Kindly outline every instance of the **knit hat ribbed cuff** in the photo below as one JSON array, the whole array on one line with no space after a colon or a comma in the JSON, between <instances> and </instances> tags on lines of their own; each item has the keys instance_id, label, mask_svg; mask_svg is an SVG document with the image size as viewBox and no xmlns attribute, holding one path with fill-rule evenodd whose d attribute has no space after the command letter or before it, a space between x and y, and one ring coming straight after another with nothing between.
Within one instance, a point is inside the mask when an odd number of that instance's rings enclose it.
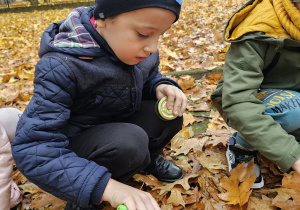
<instances>
[{"instance_id":1,"label":"knit hat ribbed cuff","mask_svg":"<svg viewBox=\"0 0 300 210\"><path fill-rule=\"evenodd\" d=\"M96 6L94 11L94 15L95 19L105 19L112 16L131 11L144 8L161 8L169 10L175 13L176 17L176 22L179 17L182 3L182 0L95 0L95 4Z\"/></svg>"}]
</instances>

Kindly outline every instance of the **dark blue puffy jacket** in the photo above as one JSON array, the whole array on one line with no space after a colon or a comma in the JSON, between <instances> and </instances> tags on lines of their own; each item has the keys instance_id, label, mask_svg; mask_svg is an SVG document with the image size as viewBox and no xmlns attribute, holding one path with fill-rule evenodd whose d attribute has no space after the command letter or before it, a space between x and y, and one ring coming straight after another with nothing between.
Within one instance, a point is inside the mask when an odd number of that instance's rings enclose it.
<instances>
[{"instance_id":1,"label":"dark blue puffy jacket","mask_svg":"<svg viewBox=\"0 0 300 210\"><path fill-rule=\"evenodd\" d=\"M75 18L82 23L84 33L89 33L99 47L91 48L64 48L54 46L52 42L57 33L61 32L60 27L70 19L51 25L43 34L39 54L41 59L36 65L33 97L22 115L17 128L16 137L12 145L13 156L19 170L31 181L46 191L60 198L85 207L91 203L99 204L104 190L111 175L106 168L86 159L80 158L73 152L66 148L70 139L78 135L84 130L98 124L118 121L122 117L128 116L139 109L142 99L155 99L155 90L158 85L163 83L178 86L176 82L167 78L163 78L158 69L159 62L158 53L153 54L135 66L126 65L118 60L107 44L92 26L90 19L93 13L93 7L74 9L79 16ZM85 60L78 58L82 56L92 56L93 60Z\"/></svg>"}]
</instances>

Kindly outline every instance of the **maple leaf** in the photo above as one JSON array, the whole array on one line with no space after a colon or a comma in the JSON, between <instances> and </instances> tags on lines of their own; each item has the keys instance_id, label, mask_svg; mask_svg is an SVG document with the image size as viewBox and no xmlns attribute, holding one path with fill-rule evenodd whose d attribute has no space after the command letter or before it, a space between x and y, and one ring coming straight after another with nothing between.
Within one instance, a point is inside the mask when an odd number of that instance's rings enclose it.
<instances>
[{"instance_id":1,"label":"maple leaf","mask_svg":"<svg viewBox=\"0 0 300 210\"><path fill-rule=\"evenodd\" d=\"M227 192L219 194L218 195L219 198L223 200L228 202L228 204L239 204L239 206L242 206L247 203L250 195L252 191L251 188L256 178L255 172L252 176L250 176L255 166L254 161L254 159L252 159L247 166L248 167L244 167L244 163L238 165L236 168L231 170L231 176L228 178L222 178L220 181L220 186L226 190Z\"/></svg>"}]
</instances>

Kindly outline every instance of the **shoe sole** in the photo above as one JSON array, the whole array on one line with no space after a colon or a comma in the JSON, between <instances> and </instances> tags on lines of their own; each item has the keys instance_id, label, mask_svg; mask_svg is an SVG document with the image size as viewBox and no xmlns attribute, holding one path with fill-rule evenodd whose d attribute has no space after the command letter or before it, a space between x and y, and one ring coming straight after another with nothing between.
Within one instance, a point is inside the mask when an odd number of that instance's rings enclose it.
<instances>
[{"instance_id":1,"label":"shoe sole","mask_svg":"<svg viewBox=\"0 0 300 210\"><path fill-rule=\"evenodd\" d=\"M257 183L254 183L251 188L254 189L259 189L263 187L264 187L264 181L263 176L261 182Z\"/></svg>"},{"instance_id":2,"label":"shoe sole","mask_svg":"<svg viewBox=\"0 0 300 210\"><path fill-rule=\"evenodd\" d=\"M230 152L229 147L228 145L226 152L226 157L228 165L228 169L230 173L232 169L230 162ZM264 185L264 181L263 177L260 178L262 178L260 182L258 183L254 183L251 188L254 189L259 189L263 187Z\"/></svg>"},{"instance_id":3,"label":"shoe sole","mask_svg":"<svg viewBox=\"0 0 300 210\"><path fill-rule=\"evenodd\" d=\"M228 165L228 169L230 173L232 169L230 162L230 152L229 147L228 145L226 152L226 157Z\"/></svg>"},{"instance_id":4,"label":"shoe sole","mask_svg":"<svg viewBox=\"0 0 300 210\"><path fill-rule=\"evenodd\" d=\"M183 178L184 174L184 172L180 178L172 179L158 179L159 181L164 182L172 183L179 180Z\"/></svg>"}]
</instances>

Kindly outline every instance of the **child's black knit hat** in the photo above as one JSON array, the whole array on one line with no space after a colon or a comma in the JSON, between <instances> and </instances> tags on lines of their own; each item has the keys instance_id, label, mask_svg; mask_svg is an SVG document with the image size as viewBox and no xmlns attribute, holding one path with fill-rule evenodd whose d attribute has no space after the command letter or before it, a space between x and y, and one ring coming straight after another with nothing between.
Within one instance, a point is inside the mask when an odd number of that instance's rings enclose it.
<instances>
[{"instance_id":1,"label":"child's black knit hat","mask_svg":"<svg viewBox=\"0 0 300 210\"><path fill-rule=\"evenodd\" d=\"M95 4L96 6L94 12L94 18L97 19L105 19L112 16L123 13L128 12L139 9L153 7L166 9L171 11L175 13L176 17L176 22L179 17L181 8L182 0L95 0Z\"/></svg>"}]
</instances>

